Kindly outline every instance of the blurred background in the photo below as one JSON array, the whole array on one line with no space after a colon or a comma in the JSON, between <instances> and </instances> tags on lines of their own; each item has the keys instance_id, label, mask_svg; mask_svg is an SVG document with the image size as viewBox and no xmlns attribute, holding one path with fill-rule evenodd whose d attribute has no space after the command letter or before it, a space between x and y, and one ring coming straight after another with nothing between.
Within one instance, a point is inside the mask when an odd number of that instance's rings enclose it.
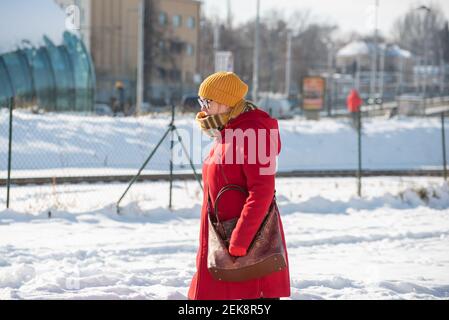
<instances>
[{"instance_id":1,"label":"blurred background","mask_svg":"<svg viewBox=\"0 0 449 320\"><path fill-rule=\"evenodd\" d=\"M447 167L447 150L449 98L449 0L203 0L2 0L0 10L0 299L185 299L195 269L203 190L192 169L199 173L213 141L201 133L193 118L200 108L197 101L198 85L214 71L235 71L250 87L247 98L279 120L281 144L276 183L276 196L285 229L291 267L291 299L447 299L449 295L449 189Z\"/></svg>"},{"instance_id":2,"label":"blurred background","mask_svg":"<svg viewBox=\"0 0 449 320\"><path fill-rule=\"evenodd\" d=\"M322 1L247 1L129 0L117 1L87 0L20 0L2 3L2 12L6 12L0 33L1 77L0 100L4 101L15 92L17 107L35 105L46 110L133 114L154 111L171 103L193 108L198 85L208 75L217 70L232 70L241 76L252 88L248 98L258 102L262 97L271 96L276 100L288 99L290 111L302 112L304 77L317 76L325 78L325 99L323 108L329 115L346 107L346 97L350 89L357 88L366 104L372 105L393 102L415 105L418 98L448 95L449 55L448 3L444 1L398 1L391 3L384 1L368 0L356 2L340 1L338 6Z\"/></svg>"},{"instance_id":3,"label":"blurred background","mask_svg":"<svg viewBox=\"0 0 449 320\"><path fill-rule=\"evenodd\" d=\"M366 125L363 142L366 152L362 154L363 169L420 170L425 169L440 170L446 163L445 143L441 144L445 115L449 105L449 3L445 1L424 1L404 0L392 2L378 0L350 1L289 1L255 0L249 1L133 0L19 0L2 2L0 6L3 13L0 31L0 75L1 137L0 158L2 179L9 173L15 178L55 177L116 176L134 173L163 135L170 120L171 106L175 106L177 124L186 134L186 143L198 170L201 166L201 152L207 141L196 144L191 141L197 129L193 121L194 113L198 111L197 90L203 79L216 71L234 71L251 87L247 97L282 122L281 129L288 156L280 156L280 171L287 172L310 170L355 170L357 166L357 112L360 111ZM165 139L151 160L148 173L167 173L171 154L170 140ZM174 170L191 170L186 159L174 163ZM309 127L315 129L314 134L308 134ZM322 119L321 124L308 122Z\"/></svg>"}]
</instances>

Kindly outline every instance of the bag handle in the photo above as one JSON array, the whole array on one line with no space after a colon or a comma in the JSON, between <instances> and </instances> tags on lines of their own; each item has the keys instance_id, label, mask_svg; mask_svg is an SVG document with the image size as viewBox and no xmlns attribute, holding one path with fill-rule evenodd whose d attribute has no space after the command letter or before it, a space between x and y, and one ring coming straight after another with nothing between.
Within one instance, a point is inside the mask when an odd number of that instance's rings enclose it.
<instances>
[{"instance_id":1,"label":"bag handle","mask_svg":"<svg viewBox=\"0 0 449 320\"><path fill-rule=\"evenodd\" d=\"M238 185L232 184L230 184L223 187L222 188L217 195L217 197L215 201L214 211L214 215L216 220L217 226L220 230L223 236L226 237L226 235L224 227L219 219L218 214L218 205L221 198L224 193L232 190L241 192L247 196L249 195L249 192L244 188ZM209 190L209 186L207 186L208 198L208 213L209 215L211 211L210 209L212 206L210 194ZM272 203L271 203L269 211L271 211L271 207L276 204L276 190L274 190L274 193ZM229 239L224 238L225 242L229 240Z\"/></svg>"},{"instance_id":2,"label":"bag handle","mask_svg":"<svg viewBox=\"0 0 449 320\"><path fill-rule=\"evenodd\" d=\"M221 223L218 216L218 206L221 196L227 191L232 191L230 190L239 191L247 196L249 195L248 191L244 188L238 185L233 184L229 184L229 185L224 186L219 192L215 201L214 211L214 215L218 223ZM209 207L212 207L209 190L209 185L207 189L208 195L208 203ZM274 194L273 199L274 203L276 200L276 190L274 190Z\"/></svg>"},{"instance_id":3,"label":"bag handle","mask_svg":"<svg viewBox=\"0 0 449 320\"><path fill-rule=\"evenodd\" d=\"M235 191L239 191L247 196L249 195L248 191L244 188L238 185L233 184L229 184L229 185L224 186L219 192L215 201L214 212L215 217L217 222L220 223L221 223L218 216L218 205L220 200L222 196L225 192L233 190Z\"/></svg>"}]
</instances>

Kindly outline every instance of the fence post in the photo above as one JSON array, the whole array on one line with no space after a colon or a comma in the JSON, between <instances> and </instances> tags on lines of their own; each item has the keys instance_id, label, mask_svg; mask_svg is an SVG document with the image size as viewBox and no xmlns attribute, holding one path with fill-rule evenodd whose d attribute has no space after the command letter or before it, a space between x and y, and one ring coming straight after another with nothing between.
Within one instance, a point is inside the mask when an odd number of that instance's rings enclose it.
<instances>
[{"instance_id":1,"label":"fence post","mask_svg":"<svg viewBox=\"0 0 449 320\"><path fill-rule=\"evenodd\" d=\"M442 137L442 143L443 161L443 166L444 180L447 181L447 165L446 152L445 133L445 114L443 111L441 114L441 119Z\"/></svg>"},{"instance_id":2,"label":"fence post","mask_svg":"<svg viewBox=\"0 0 449 320\"><path fill-rule=\"evenodd\" d=\"M8 156L8 162L7 183L7 198L6 205L7 209L9 209L10 199L10 187L11 171L11 167L12 147L12 126L13 120L12 122L13 116L14 99L13 97L8 100L9 104L9 135Z\"/></svg>"},{"instance_id":3,"label":"fence post","mask_svg":"<svg viewBox=\"0 0 449 320\"><path fill-rule=\"evenodd\" d=\"M357 113L357 122L358 142L358 159L357 184L357 190L358 196L361 197L361 191L362 161L362 152L361 133L361 111L360 109Z\"/></svg>"},{"instance_id":4,"label":"fence post","mask_svg":"<svg viewBox=\"0 0 449 320\"><path fill-rule=\"evenodd\" d=\"M174 123L175 112L175 108L174 104L172 104L171 109L171 113L170 134L170 159L169 166L170 164L169 193L169 208L171 211L172 207L172 198L173 178L173 158L174 138L174 132L175 128Z\"/></svg>"}]
</instances>

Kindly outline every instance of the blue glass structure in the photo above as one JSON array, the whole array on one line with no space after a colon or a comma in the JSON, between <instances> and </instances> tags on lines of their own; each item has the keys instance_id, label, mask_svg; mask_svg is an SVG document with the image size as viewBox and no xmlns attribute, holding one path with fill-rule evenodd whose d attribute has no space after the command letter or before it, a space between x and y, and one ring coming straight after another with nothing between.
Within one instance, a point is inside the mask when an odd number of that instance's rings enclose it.
<instances>
[{"instance_id":1,"label":"blue glass structure","mask_svg":"<svg viewBox=\"0 0 449 320\"><path fill-rule=\"evenodd\" d=\"M54 45L50 39L44 37L44 46L36 48L28 48L20 49L0 55L0 105L5 107L9 98L14 97L16 107L38 106L43 109L50 111L69 111L88 112L93 110L95 97L95 72L91 57L81 39L72 33L65 32L63 36L63 43L58 46Z\"/></svg>"}]
</instances>

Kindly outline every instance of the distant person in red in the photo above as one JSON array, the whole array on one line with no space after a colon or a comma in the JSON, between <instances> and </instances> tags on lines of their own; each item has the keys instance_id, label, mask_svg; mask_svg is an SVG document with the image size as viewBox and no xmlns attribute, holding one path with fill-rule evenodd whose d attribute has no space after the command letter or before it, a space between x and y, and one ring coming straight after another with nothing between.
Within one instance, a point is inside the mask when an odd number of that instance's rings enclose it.
<instances>
[{"instance_id":1,"label":"distant person in red","mask_svg":"<svg viewBox=\"0 0 449 320\"><path fill-rule=\"evenodd\" d=\"M352 120L352 125L356 130L358 126L358 118L359 120L358 113L363 103L363 101L360 96L357 90L356 89L352 89L349 94L347 98L347 106L348 110L351 114Z\"/></svg>"}]
</instances>

